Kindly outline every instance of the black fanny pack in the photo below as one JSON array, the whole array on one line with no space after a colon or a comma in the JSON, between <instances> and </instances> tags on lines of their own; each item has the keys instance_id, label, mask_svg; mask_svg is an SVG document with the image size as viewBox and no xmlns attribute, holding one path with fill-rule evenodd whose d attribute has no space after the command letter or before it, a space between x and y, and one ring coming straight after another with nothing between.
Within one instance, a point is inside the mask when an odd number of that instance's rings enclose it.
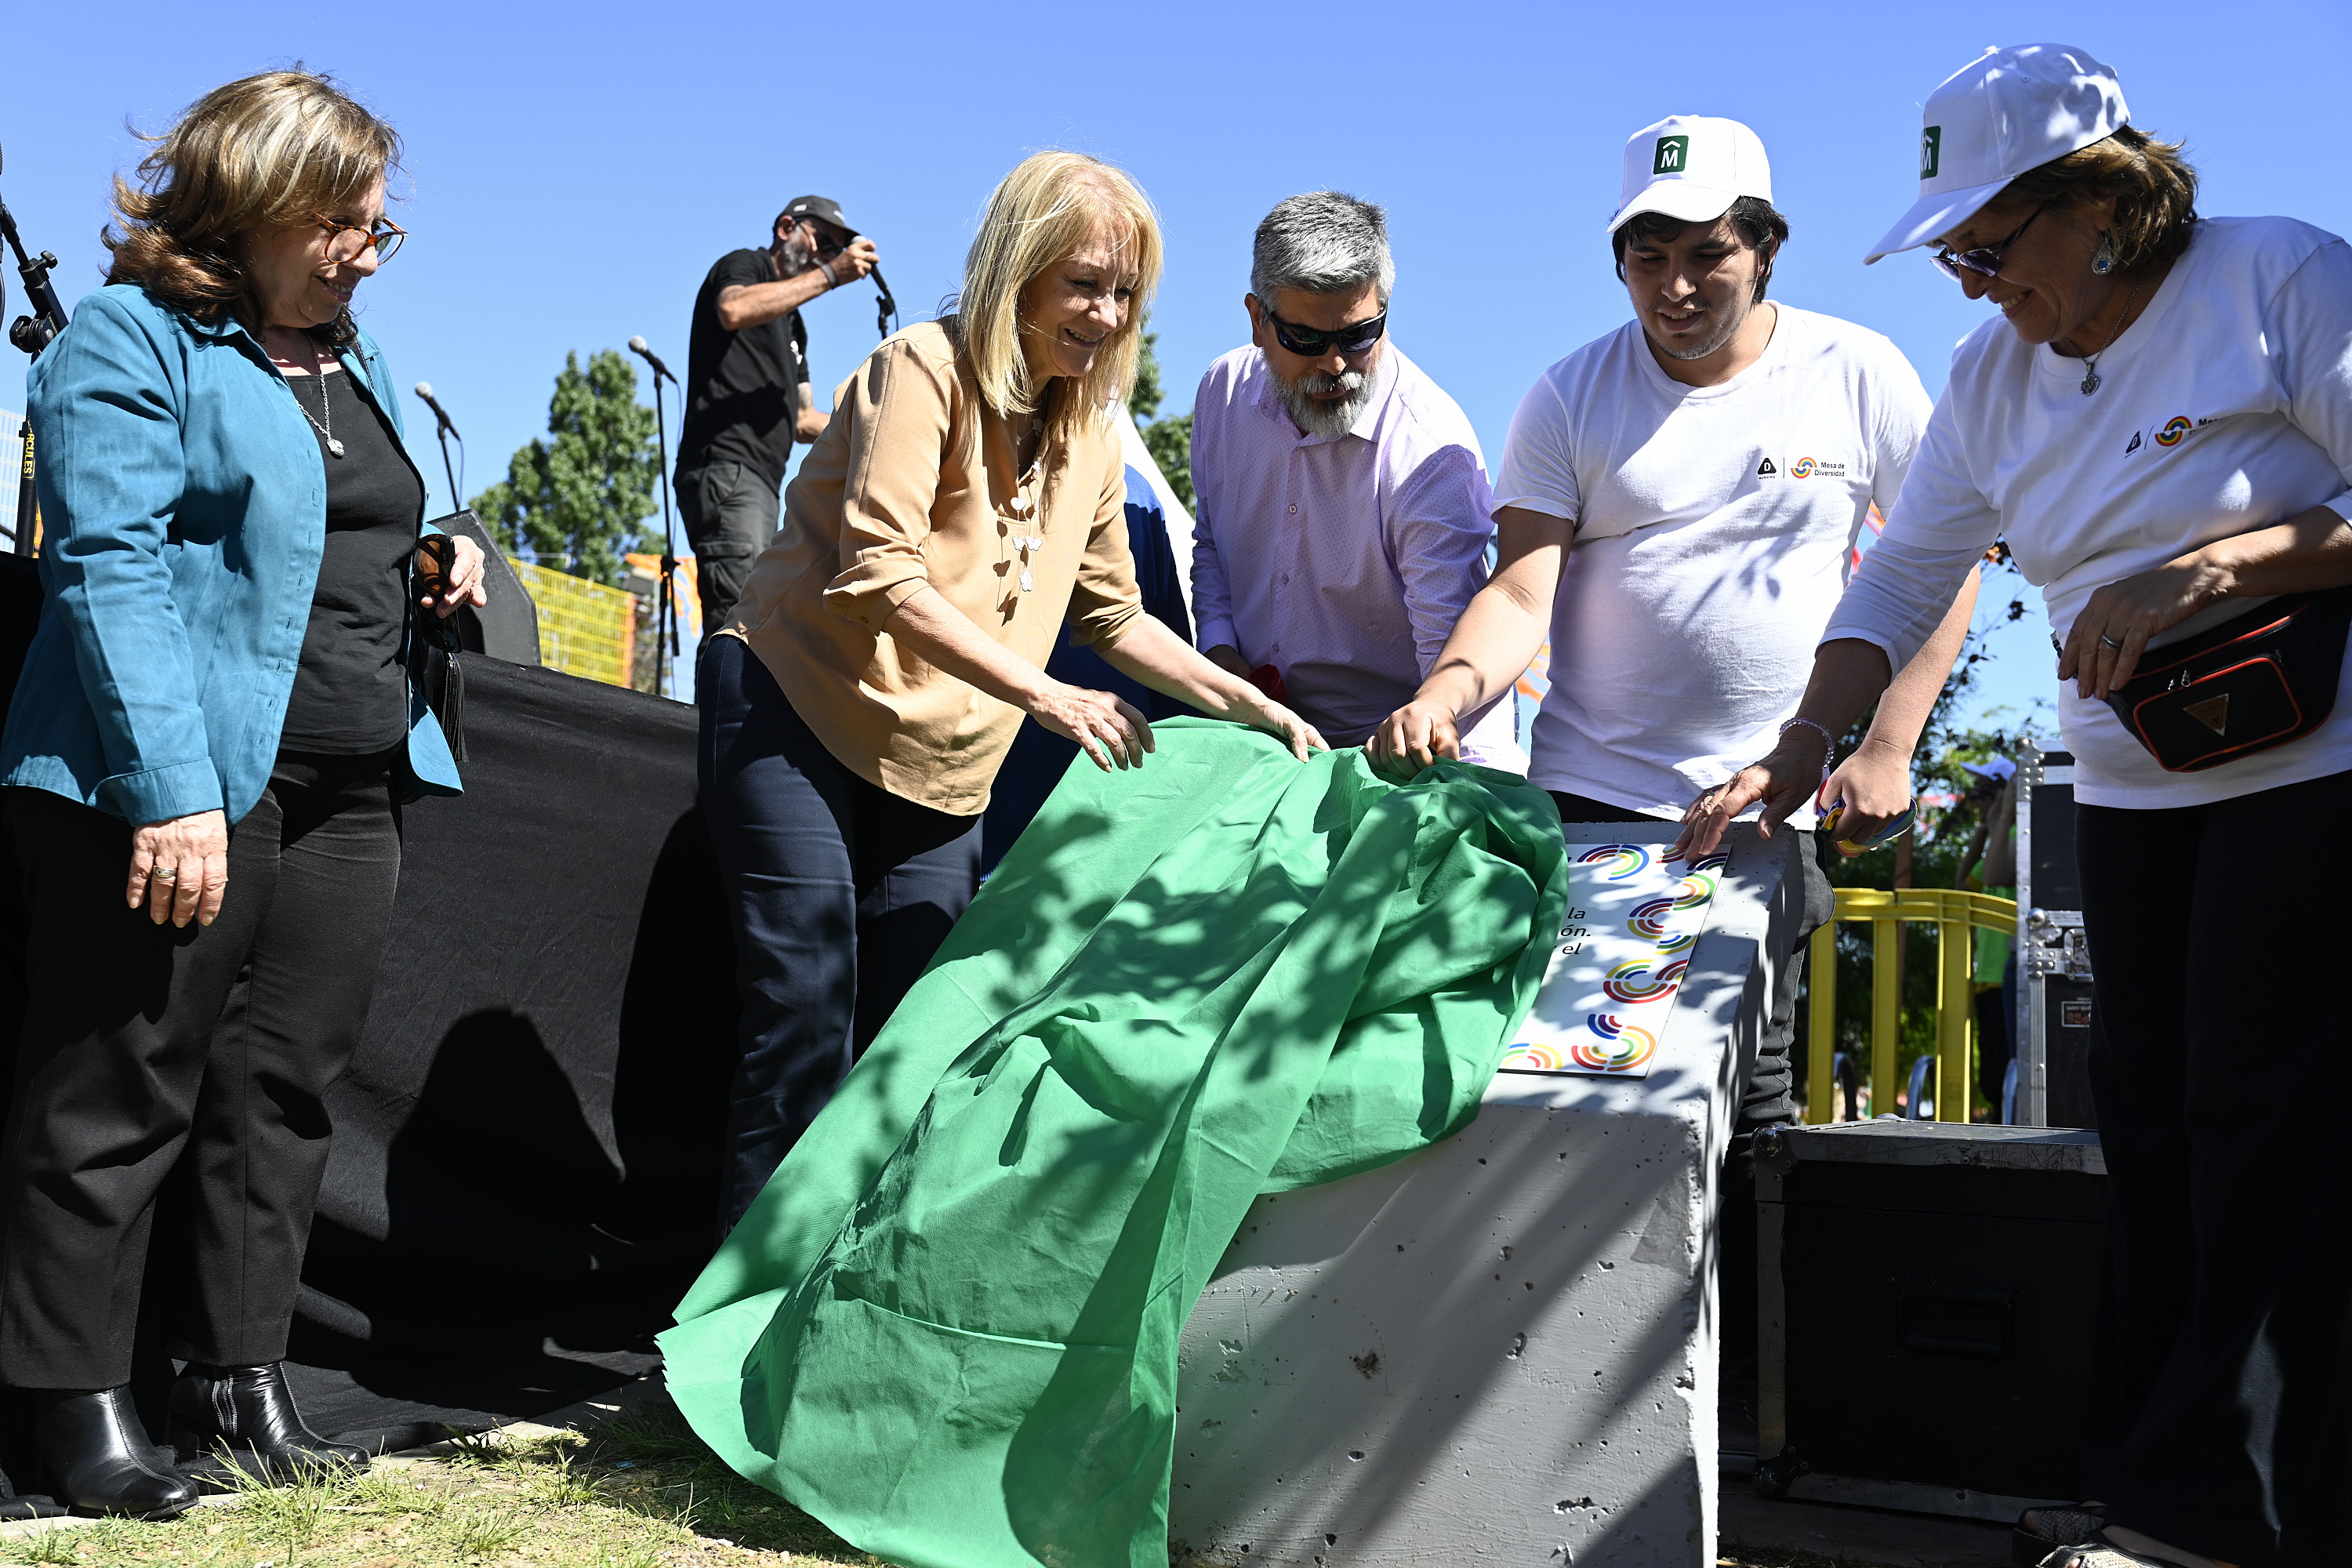
<instances>
[{"instance_id":1,"label":"black fanny pack","mask_svg":"<svg viewBox=\"0 0 2352 1568\"><path fill-rule=\"evenodd\" d=\"M2146 651L2134 678L2105 699L2124 724L2165 770L2183 773L2206 770L2287 743L2310 732L2326 721L2335 705L2348 634L2352 634L2352 586L2282 596L2192 637Z\"/></svg>"}]
</instances>

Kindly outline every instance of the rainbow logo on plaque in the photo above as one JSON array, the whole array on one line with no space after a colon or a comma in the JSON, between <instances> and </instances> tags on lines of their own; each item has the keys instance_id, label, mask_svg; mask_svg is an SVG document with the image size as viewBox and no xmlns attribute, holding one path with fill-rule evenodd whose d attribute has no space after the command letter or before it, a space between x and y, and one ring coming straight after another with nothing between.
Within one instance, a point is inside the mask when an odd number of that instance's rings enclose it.
<instances>
[{"instance_id":1,"label":"rainbow logo on plaque","mask_svg":"<svg viewBox=\"0 0 2352 1568\"><path fill-rule=\"evenodd\" d=\"M1520 1035L1500 1064L1503 1071L1646 1077L1655 1056L1692 951L1703 931L1727 853L1718 853L1688 868L1665 858L1661 846L1621 845L1592 846L1571 858L1570 900L1547 975Z\"/></svg>"}]
</instances>

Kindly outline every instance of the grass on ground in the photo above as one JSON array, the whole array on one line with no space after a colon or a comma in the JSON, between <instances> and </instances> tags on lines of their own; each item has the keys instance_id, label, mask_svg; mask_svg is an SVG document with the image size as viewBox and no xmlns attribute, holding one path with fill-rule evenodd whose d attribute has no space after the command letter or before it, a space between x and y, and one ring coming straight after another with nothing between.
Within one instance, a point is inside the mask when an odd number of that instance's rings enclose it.
<instances>
[{"instance_id":1,"label":"grass on ground","mask_svg":"<svg viewBox=\"0 0 2352 1568\"><path fill-rule=\"evenodd\" d=\"M590 1431L497 1435L457 1440L444 1457L380 1460L366 1475L248 1490L236 1500L160 1524L107 1519L0 1543L0 1568L887 1568L880 1560L849 1546L798 1509L733 1474L665 1402L600 1424ZM1871 1568L1854 1560L1726 1544L1718 1568Z\"/></svg>"},{"instance_id":2,"label":"grass on ground","mask_svg":"<svg viewBox=\"0 0 2352 1568\"><path fill-rule=\"evenodd\" d=\"M871 1568L880 1561L850 1547L793 1506L732 1474L666 1405L616 1417L589 1432L463 1439L444 1458L381 1460L365 1475L247 1491L232 1504L202 1508L163 1524L110 1519L0 1543L0 1564L55 1568L767 1568L775 1564Z\"/></svg>"}]
</instances>

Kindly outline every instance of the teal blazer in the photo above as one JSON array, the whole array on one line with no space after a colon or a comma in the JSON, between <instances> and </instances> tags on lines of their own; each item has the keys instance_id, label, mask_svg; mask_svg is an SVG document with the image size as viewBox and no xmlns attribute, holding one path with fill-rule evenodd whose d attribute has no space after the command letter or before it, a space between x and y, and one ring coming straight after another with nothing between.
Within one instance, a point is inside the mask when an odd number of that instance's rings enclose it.
<instances>
[{"instance_id":1,"label":"teal blazer","mask_svg":"<svg viewBox=\"0 0 2352 1568\"><path fill-rule=\"evenodd\" d=\"M111 285L82 300L68 328L36 361L26 382L43 526L44 609L0 736L0 784L43 788L141 825L218 808L235 824L257 803L270 775L309 620L325 538L326 460L289 384L242 325L204 326L133 285ZM457 769L418 683L410 606L408 793L459 794ZM398 402L380 349L363 333L339 356L359 388L402 429Z\"/></svg>"}]
</instances>

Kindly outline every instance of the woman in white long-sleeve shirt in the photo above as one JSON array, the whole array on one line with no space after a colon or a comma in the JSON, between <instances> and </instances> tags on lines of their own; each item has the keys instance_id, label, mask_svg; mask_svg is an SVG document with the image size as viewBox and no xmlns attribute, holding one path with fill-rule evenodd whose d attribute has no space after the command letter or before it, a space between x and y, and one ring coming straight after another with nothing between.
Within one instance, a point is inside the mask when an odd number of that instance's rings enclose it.
<instances>
[{"instance_id":1,"label":"woman in white long-sleeve shirt","mask_svg":"<svg viewBox=\"0 0 2352 1568\"><path fill-rule=\"evenodd\" d=\"M1923 121L1921 200L1869 258L1940 240L1939 265L2003 313L1965 339L1887 527L1826 628L1801 715L1839 734L1924 642L1984 549L2004 537L2060 629L2061 723L2075 761L2079 868L2105 1042L2090 1065L2115 1205L2108 1297L2086 1471L2097 1505L2031 1512L2020 1528L2048 1541L2050 1567L2343 1562L2339 1510L2352 1448L2340 1403L2352 1311L2352 1172L2313 1114L2336 1100L2352 1014L2351 921L2339 901L2309 898L2309 860L2282 848L2352 817L2352 690L2326 710L2345 638L2325 596L2310 614L2323 646L2294 696L2315 728L2275 744L2284 720L2256 722L2280 690L2221 681L2173 721L2163 763L2105 700L2175 645L2285 595L2352 584L2352 249L2291 218L2196 218L2194 174L2172 148L2130 128L2114 74L2082 51L2044 46L1991 51L1937 89ZM1798 725L1768 757L1691 805L1689 839L1710 847L1724 823L1760 798L1776 824L1823 777L1822 732Z\"/></svg>"}]
</instances>

